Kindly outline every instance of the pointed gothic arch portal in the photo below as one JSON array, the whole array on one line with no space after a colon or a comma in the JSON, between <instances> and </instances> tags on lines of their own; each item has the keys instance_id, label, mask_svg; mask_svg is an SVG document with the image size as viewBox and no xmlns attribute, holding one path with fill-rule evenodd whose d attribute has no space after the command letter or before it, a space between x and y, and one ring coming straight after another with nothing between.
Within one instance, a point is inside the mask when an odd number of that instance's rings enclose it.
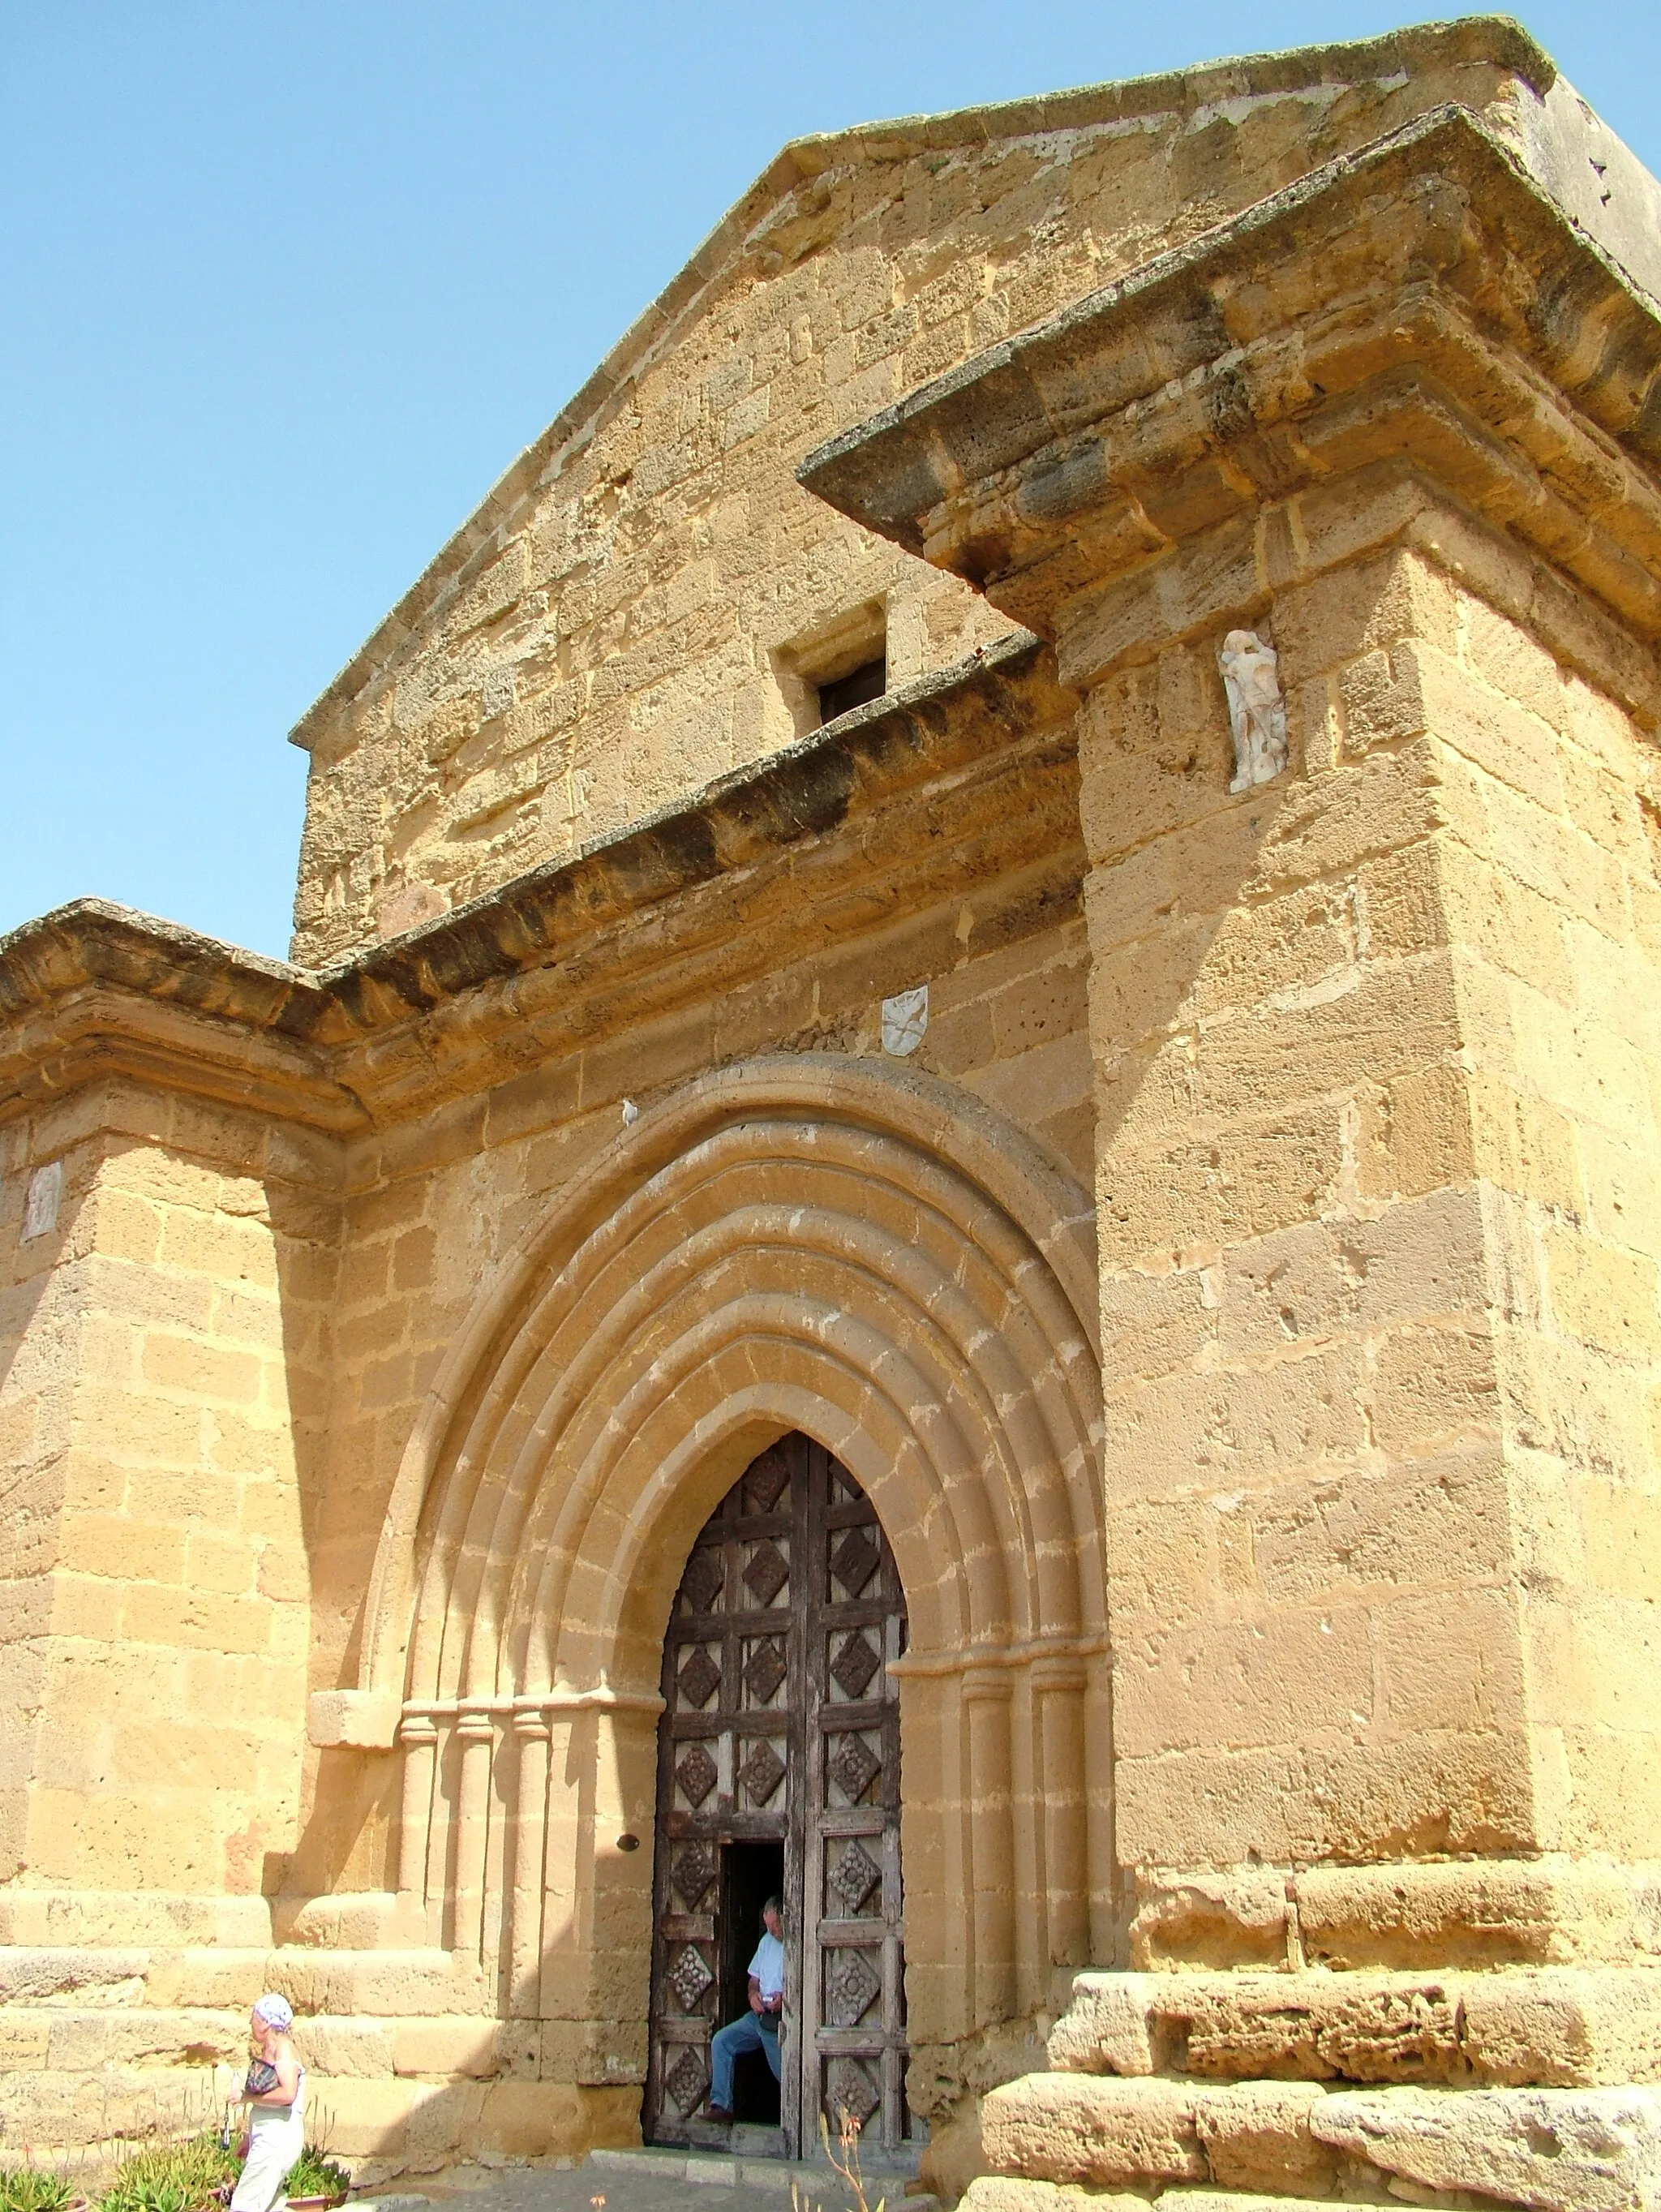
<instances>
[{"instance_id":1,"label":"pointed gothic arch portal","mask_svg":"<svg viewBox=\"0 0 1661 2212\"><path fill-rule=\"evenodd\" d=\"M760 1453L798 1431L840 1464L880 1524L904 1598L909 1649L887 1661L904 1759L905 2014L910 2102L926 2117L961 2096L976 2044L1054 2008L1077 1966L1113 1960L1110 1694L1104 1570L1093 1213L1088 1196L1003 1116L949 1085L890 1066L817 1054L774 1056L706 1074L641 1116L573 1184L487 1286L453 1341L399 1467L369 1591L359 1692L400 1713L399 1925L477 1967L477 2008L508 2021L518 2063L610 2114L651 2086L653 1850L664 1654L683 1571L707 1522Z\"/></svg>"},{"instance_id":2,"label":"pointed gothic arch portal","mask_svg":"<svg viewBox=\"0 0 1661 2212\"><path fill-rule=\"evenodd\" d=\"M906 1611L897 1566L876 1513L854 1477L825 1448L798 1432L784 1437L755 1458L700 1532L681 1579L665 1637L658 1746L651 2029L644 2126L649 2142L698 2141L696 2115L711 2087L711 2039L725 2021L745 2017L747 1976L765 1896L782 1893L787 1965L783 2018L760 2023L780 2063L776 2087L763 2049L738 2067L734 2111L738 2121L777 2121L785 2154L811 2149L821 2112L834 2129L846 2110L883 2151L895 2152L907 2136L898 1681L890 1669L906 1653Z\"/></svg>"}]
</instances>

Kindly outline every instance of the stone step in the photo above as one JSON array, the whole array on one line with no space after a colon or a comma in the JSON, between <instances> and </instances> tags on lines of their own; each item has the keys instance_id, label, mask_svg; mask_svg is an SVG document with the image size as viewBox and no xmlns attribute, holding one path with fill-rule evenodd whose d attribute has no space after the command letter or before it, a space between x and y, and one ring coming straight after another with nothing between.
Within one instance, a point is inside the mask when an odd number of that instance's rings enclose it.
<instances>
[{"instance_id":1,"label":"stone step","mask_svg":"<svg viewBox=\"0 0 1661 2212\"><path fill-rule=\"evenodd\" d=\"M1661 1969L1654 1966L1516 1967L1482 1973L1411 1973L1382 1970L1079 1974L1069 2008L1049 2038L1049 2063L1058 2070L1136 2076L1186 2072L1213 2080L1265 2078L1573 2087L1661 2081Z\"/></svg>"},{"instance_id":2,"label":"stone step","mask_svg":"<svg viewBox=\"0 0 1661 2212\"><path fill-rule=\"evenodd\" d=\"M601 2173L637 2173L686 2184L693 2189L748 2187L773 2189L787 2198L793 2184L808 2201L839 2212L847 2192L824 2160L790 2160L780 2155L755 2154L753 2141L737 2154L705 2149L650 2146L627 2148L596 2148L584 2163ZM914 2177L915 2161L902 2160L887 2163L866 2161L867 2195L872 2209L883 2198L890 2212L941 2212L937 2199L930 2193L907 2186ZM782 2145L782 2134L777 2130L747 2128L742 2131L751 2139L771 2136ZM1094 2198L1094 2212L1106 2212L1100 2198ZM841 2197L831 2194L840 2187Z\"/></svg>"},{"instance_id":3,"label":"stone step","mask_svg":"<svg viewBox=\"0 0 1661 2212\"><path fill-rule=\"evenodd\" d=\"M53 2005L246 2012L260 1994L275 1988L288 1997L297 2014L355 2016L480 2015L490 2013L494 1995L478 1968L436 1947L325 1951L310 1945L257 1949L214 1945L140 1949L87 1946L0 1946L0 2017L15 2007Z\"/></svg>"},{"instance_id":4,"label":"stone step","mask_svg":"<svg viewBox=\"0 0 1661 2212\"><path fill-rule=\"evenodd\" d=\"M240 2067L245 2063L249 2032L247 2010L143 2005L49 2005L0 2007L0 2069L88 2071L112 2066ZM299 2014L295 2024L295 2045L314 2079L409 2076L432 2079L484 2078L515 2070L522 2025L485 2015L405 2013L376 2017Z\"/></svg>"},{"instance_id":5,"label":"stone step","mask_svg":"<svg viewBox=\"0 0 1661 2212\"><path fill-rule=\"evenodd\" d=\"M1289 2208L1297 2208L1297 2212L1308 2212L1312 2200L1307 2197L1202 2188L1178 2188L1165 2191L1154 2200L1155 2212L1289 2212Z\"/></svg>"},{"instance_id":6,"label":"stone step","mask_svg":"<svg viewBox=\"0 0 1661 2212\"><path fill-rule=\"evenodd\" d=\"M1311 2130L1310 2114L1328 2095L1320 2084L1272 2081L1211 2085L1160 2077L1127 2078L1053 2074L1029 2076L991 2092L982 2105L982 2138L988 2162L1001 2174L1068 2184L1131 2189L1180 2183L1276 2190L1318 2197L1335 2185L1339 2159Z\"/></svg>"},{"instance_id":7,"label":"stone step","mask_svg":"<svg viewBox=\"0 0 1661 2212\"><path fill-rule=\"evenodd\" d=\"M768 2126L736 2122L730 2130L729 2144L731 2154L738 2158L781 2160L785 2154L782 2127L776 2125Z\"/></svg>"},{"instance_id":8,"label":"stone step","mask_svg":"<svg viewBox=\"0 0 1661 2212\"><path fill-rule=\"evenodd\" d=\"M637 2102L613 2090L583 2092L556 2082L512 2078L488 2080L320 2077L309 2083L313 2122L364 2187L381 2186L399 2173L433 2172L461 2160L581 2156L600 2128L613 2133L629 2124ZM111 2063L93 2074L53 2069L0 2070L0 2143L28 2143L41 2164L67 2163L89 2172L116 2160L119 2147L219 2124L226 2099L240 2081L242 2069Z\"/></svg>"},{"instance_id":9,"label":"stone step","mask_svg":"<svg viewBox=\"0 0 1661 2212\"><path fill-rule=\"evenodd\" d=\"M1146 2194L1163 2187L1173 2206L1192 2203L1193 2188L1305 2199L1353 2193L1357 2182L1433 2203L1466 2194L1536 2207L1536 2212L1609 2212L1661 2201L1661 2092L1641 2086L1561 2089L1387 2086L1363 2090L1288 2081L1208 2085L1189 2080L1054 2074L1031 2076L990 2092L982 2106L983 2149L995 2173L1015 2184L1013 2193L986 2185L974 2212L1027 2212L1080 2187Z\"/></svg>"},{"instance_id":10,"label":"stone step","mask_svg":"<svg viewBox=\"0 0 1661 2212\"><path fill-rule=\"evenodd\" d=\"M1150 2198L1139 2193L1114 2191L1106 2194L1077 2186L1003 2177L984 2177L973 2182L960 2203L960 2212L1309 2212L1319 2201L1307 2197L1226 2190L1206 2185L1175 2185Z\"/></svg>"}]
</instances>

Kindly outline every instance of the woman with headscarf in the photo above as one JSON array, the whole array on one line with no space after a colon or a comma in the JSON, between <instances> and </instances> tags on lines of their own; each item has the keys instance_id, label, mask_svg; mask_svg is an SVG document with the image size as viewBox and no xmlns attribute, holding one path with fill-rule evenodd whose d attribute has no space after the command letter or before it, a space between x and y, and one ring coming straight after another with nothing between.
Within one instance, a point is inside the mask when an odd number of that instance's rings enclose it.
<instances>
[{"instance_id":1,"label":"woman with headscarf","mask_svg":"<svg viewBox=\"0 0 1661 2212\"><path fill-rule=\"evenodd\" d=\"M282 2201L284 2182L304 2148L303 2114L305 2075L290 2038L294 2015L288 2001L277 1993L267 1993L256 2002L250 2015L252 2058L242 2094L250 2111L247 2149L243 2171L230 2200L230 2212L270 2212Z\"/></svg>"}]
</instances>

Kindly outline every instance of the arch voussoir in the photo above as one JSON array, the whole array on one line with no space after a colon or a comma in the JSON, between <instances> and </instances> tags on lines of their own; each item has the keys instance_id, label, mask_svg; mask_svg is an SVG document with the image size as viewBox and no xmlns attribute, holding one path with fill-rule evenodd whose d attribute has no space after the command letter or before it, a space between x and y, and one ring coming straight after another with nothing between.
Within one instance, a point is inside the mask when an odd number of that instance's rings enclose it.
<instances>
[{"instance_id":1,"label":"arch voussoir","mask_svg":"<svg viewBox=\"0 0 1661 2212\"><path fill-rule=\"evenodd\" d=\"M698 1079L620 1138L524 1240L457 1336L402 1465L372 1588L364 1686L399 1690L417 1784L408 1789L402 1864L464 1947L501 1947L518 1991L556 1923L562 1957L572 1939L569 1900L598 1847L591 1808L649 1771L663 1633L688 1545L749 1457L786 1430L815 1437L856 1477L884 1527L905 1590L912 1643L900 1674L902 1740L918 1777L917 1819L975 1818L951 1850L918 1845L918 1988L947 2022L999 2019L1076 1948L1077 1899L1021 1911L998 1869L1059 1862L1086 1867L1085 1889L1104 1890L1082 1703L1100 1675L1106 1630L1099 1468L1101 1411L1088 1200L993 1111L923 1076L820 1056L770 1059ZM1079 1746L1076 1773L1047 1773L1043 1792L1017 1784L1041 1708L1046 1742ZM961 1877L974 1893L970 1919L951 1932L951 1889ZM488 1783L523 1752L524 1793ZM612 1779L573 1778L573 1764L605 1758Z\"/></svg>"}]
</instances>

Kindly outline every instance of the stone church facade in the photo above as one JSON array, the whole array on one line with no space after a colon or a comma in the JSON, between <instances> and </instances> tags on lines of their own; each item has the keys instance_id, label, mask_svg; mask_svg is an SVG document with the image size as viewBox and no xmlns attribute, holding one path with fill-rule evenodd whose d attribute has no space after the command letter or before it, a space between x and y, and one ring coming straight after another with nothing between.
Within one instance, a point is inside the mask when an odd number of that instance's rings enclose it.
<instances>
[{"instance_id":1,"label":"stone church facade","mask_svg":"<svg viewBox=\"0 0 1661 2212\"><path fill-rule=\"evenodd\" d=\"M842 2101L942 2192L1020 2212L1079 2186L1220 2211L1288 2198L1637 2206L1661 2190L1661 191L1512 24L1472 21L789 147L300 724L312 766L290 963L86 900L0 939L0 2146L105 2147L203 2110L261 1987L286 1990L336 2145L375 2172L698 2136L708 2051L755 1894L778 1872L791 1912L785 2140ZM1222 654L1269 672L1262 781L1240 773Z\"/></svg>"}]
</instances>

